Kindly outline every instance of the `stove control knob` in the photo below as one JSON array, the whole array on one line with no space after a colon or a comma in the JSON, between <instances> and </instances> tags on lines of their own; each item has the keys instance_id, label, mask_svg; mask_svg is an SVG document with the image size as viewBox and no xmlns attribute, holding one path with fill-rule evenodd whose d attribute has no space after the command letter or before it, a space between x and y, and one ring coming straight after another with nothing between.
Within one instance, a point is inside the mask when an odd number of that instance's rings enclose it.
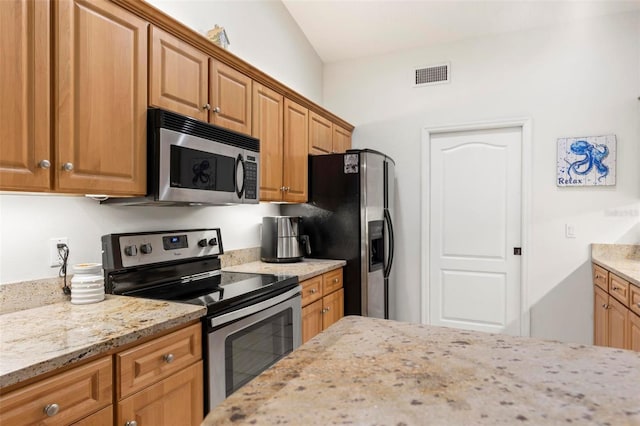
<instances>
[{"instance_id":1,"label":"stove control knob","mask_svg":"<svg viewBox=\"0 0 640 426\"><path fill-rule=\"evenodd\" d=\"M206 238L205 238L198 240L198 246L201 247L205 247L207 246L207 242Z\"/></svg>"},{"instance_id":2,"label":"stove control knob","mask_svg":"<svg viewBox=\"0 0 640 426\"><path fill-rule=\"evenodd\" d=\"M136 256L137 254L137 247L134 245L129 245L131 246L126 246L124 249L124 254L127 256Z\"/></svg>"},{"instance_id":3,"label":"stove control knob","mask_svg":"<svg viewBox=\"0 0 640 426\"><path fill-rule=\"evenodd\" d=\"M214 237L214 238L209 239L208 243L210 247L211 246L216 246L218 244L217 240L218 239Z\"/></svg>"},{"instance_id":4,"label":"stove control knob","mask_svg":"<svg viewBox=\"0 0 640 426\"><path fill-rule=\"evenodd\" d=\"M144 254L148 254L152 253L152 248L151 244L147 243L140 245L140 251Z\"/></svg>"}]
</instances>

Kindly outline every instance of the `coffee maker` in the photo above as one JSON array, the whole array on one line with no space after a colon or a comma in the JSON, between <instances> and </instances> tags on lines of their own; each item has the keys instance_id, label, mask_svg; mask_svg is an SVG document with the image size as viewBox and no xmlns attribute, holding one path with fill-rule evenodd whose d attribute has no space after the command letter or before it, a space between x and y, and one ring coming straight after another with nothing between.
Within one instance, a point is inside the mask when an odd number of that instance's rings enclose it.
<instances>
[{"instance_id":1,"label":"coffee maker","mask_svg":"<svg viewBox=\"0 0 640 426\"><path fill-rule=\"evenodd\" d=\"M300 225L303 218L296 216L269 216L263 218L261 240L261 260L265 262L276 263L284 263L301 261L304 255L311 255L309 239L307 235L300 235Z\"/></svg>"}]
</instances>

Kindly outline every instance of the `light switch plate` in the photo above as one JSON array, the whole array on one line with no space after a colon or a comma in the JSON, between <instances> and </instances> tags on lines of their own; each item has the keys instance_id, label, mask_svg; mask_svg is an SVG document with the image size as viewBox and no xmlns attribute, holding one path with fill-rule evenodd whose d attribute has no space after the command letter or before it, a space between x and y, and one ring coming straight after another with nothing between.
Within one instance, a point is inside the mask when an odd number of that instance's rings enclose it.
<instances>
[{"instance_id":1,"label":"light switch plate","mask_svg":"<svg viewBox=\"0 0 640 426\"><path fill-rule=\"evenodd\" d=\"M576 238L575 224L565 224L565 234L566 238Z\"/></svg>"}]
</instances>

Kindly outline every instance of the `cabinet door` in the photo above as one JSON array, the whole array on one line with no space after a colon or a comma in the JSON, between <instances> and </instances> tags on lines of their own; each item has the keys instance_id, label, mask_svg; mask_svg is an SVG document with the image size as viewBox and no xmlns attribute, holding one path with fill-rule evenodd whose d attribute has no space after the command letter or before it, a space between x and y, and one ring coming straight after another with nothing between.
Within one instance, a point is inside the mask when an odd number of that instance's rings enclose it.
<instances>
[{"instance_id":1,"label":"cabinet door","mask_svg":"<svg viewBox=\"0 0 640 426\"><path fill-rule=\"evenodd\" d=\"M351 149L351 143L352 133L349 131L339 126L334 124L333 127L333 152L340 153L346 152L346 150Z\"/></svg>"},{"instance_id":2,"label":"cabinet door","mask_svg":"<svg viewBox=\"0 0 640 426\"><path fill-rule=\"evenodd\" d=\"M200 359L202 354L201 339L201 324L195 324L188 327L116 354L116 369L118 380L116 390L119 399L129 395L168 376Z\"/></svg>"},{"instance_id":3,"label":"cabinet door","mask_svg":"<svg viewBox=\"0 0 640 426\"><path fill-rule=\"evenodd\" d=\"M321 299L302 308L302 343L306 342L323 330L323 303Z\"/></svg>"},{"instance_id":4,"label":"cabinet door","mask_svg":"<svg viewBox=\"0 0 640 426\"><path fill-rule=\"evenodd\" d=\"M211 72L209 88L209 96L211 107L209 121L215 124L232 130L250 135L252 122L251 118L252 114L252 105L251 101L252 93L252 82L251 78L232 68L210 58L210 68Z\"/></svg>"},{"instance_id":5,"label":"cabinet door","mask_svg":"<svg viewBox=\"0 0 640 426\"><path fill-rule=\"evenodd\" d=\"M181 425L186 426L199 426L203 419L203 375L202 360L197 363L186 368L154 385L148 387L119 402L116 417L119 425L124 425L131 421L136 421L138 425L169 426Z\"/></svg>"},{"instance_id":6,"label":"cabinet door","mask_svg":"<svg viewBox=\"0 0 640 426\"><path fill-rule=\"evenodd\" d=\"M636 351L640 351L640 316L637 315L631 312L630 311L628 315L629 319L629 342L626 348Z\"/></svg>"},{"instance_id":7,"label":"cabinet door","mask_svg":"<svg viewBox=\"0 0 640 426\"><path fill-rule=\"evenodd\" d=\"M253 105L252 117L253 121L252 129L254 137L260 139L260 201L282 201L283 163L283 122L284 100L283 96L268 88L254 82L252 99Z\"/></svg>"},{"instance_id":8,"label":"cabinet door","mask_svg":"<svg viewBox=\"0 0 640 426\"><path fill-rule=\"evenodd\" d=\"M328 120L312 111L309 111L309 154L317 155L331 153L332 151L332 123Z\"/></svg>"},{"instance_id":9,"label":"cabinet door","mask_svg":"<svg viewBox=\"0 0 640 426\"><path fill-rule=\"evenodd\" d=\"M134 195L143 195L146 191L146 125L147 91L147 23L107 0L62 0L54 3L57 9L56 52L55 144L57 148L55 168L56 189L63 192Z\"/></svg>"},{"instance_id":10,"label":"cabinet door","mask_svg":"<svg viewBox=\"0 0 640 426\"><path fill-rule=\"evenodd\" d=\"M0 140L2 144L0 158L0 189L38 191L50 189L51 171L44 162L53 163L50 147L50 2L34 0L14 0L12 1L0 1L0 26L2 33L0 40L0 51L2 55L0 62L0 116L2 120L0 127Z\"/></svg>"},{"instance_id":11,"label":"cabinet door","mask_svg":"<svg viewBox=\"0 0 640 426\"><path fill-rule=\"evenodd\" d=\"M608 330L608 294L602 290L599 286L594 286L594 345L603 346L608 346L608 338L607 334Z\"/></svg>"},{"instance_id":12,"label":"cabinet door","mask_svg":"<svg viewBox=\"0 0 640 426\"><path fill-rule=\"evenodd\" d=\"M623 349L627 348L628 318L629 311L625 306L612 297L609 297L608 322L608 346Z\"/></svg>"},{"instance_id":13,"label":"cabinet door","mask_svg":"<svg viewBox=\"0 0 640 426\"><path fill-rule=\"evenodd\" d=\"M149 104L189 116L205 122L208 118L208 56L190 45L155 27L150 27L151 48L149 59Z\"/></svg>"},{"instance_id":14,"label":"cabinet door","mask_svg":"<svg viewBox=\"0 0 640 426\"><path fill-rule=\"evenodd\" d=\"M328 294L333 292L338 289L343 287L343 272L342 268L332 271L328 272L323 275L323 290L324 294Z\"/></svg>"},{"instance_id":15,"label":"cabinet door","mask_svg":"<svg viewBox=\"0 0 640 426\"><path fill-rule=\"evenodd\" d=\"M336 322L344 316L344 290L341 289L323 297L323 321L322 319L323 330L327 328L331 325Z\"/></svg>"},{"instance_id":16,"label":"cabinet door","mask_svg":"<svg viewBox=\"0 0 640 426\"><path fill-rule=\"evenodd\" d=\"M285 98L284 103L284 154L283 167L284 201L303 203L307 201L308 159L308 110L296 103L290 100Z\"/></svg>"},{"instance_id":17,"label":"cabinet door","mask_svg":"<svg viewBox=\"0 0 640 426\"><path fill-rule=\"evenodd\" d=\"M113 424L113 405L109 405L109 406L77 422L72 424L72 426L109 426Z\"/></svg>"},{"instance_id":18,"label":"cabinet door","mask_svg":"<svg viewBox=\"0 0 640 426\"><path fill-rule=\"evenodd\" d=\"M69 424L84 418L89 414L108 406L112 403L112 365L110 355L100 359L40 381L4 395L0 399L0 424L4 426L43 424ZM58 406L58 412L49 417L45 412L45 407Z\"/></svg>"}]
</instances>

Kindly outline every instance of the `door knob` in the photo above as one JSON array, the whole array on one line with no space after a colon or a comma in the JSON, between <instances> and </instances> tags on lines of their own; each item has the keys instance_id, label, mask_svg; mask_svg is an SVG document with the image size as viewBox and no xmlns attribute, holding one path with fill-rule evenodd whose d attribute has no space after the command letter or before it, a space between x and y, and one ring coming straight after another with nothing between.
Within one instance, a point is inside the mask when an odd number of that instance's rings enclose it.
<instances>
[{"instance_id":1,"label":"door knob","mask_svg":"<svg viewBox=\"0 0 640 426\"><path fill-rule=\"evenodd\" d=\"M55 404L49 404L44 407L44 413L49 417L51 417L55 415L59 412L59 405L54 403Z\"/></svg>"},{"instance_id":2,"label":"door knob","mask_svg":"<svg viewBox=\"0 0 640 426\"><path fill-rule=\"evenodd\" d=\"M202 108L206 110L210 110L211 108L210 104L206 103L208 104L203 105L203 107Z\"/></svg>"},{"instance_id":3,"label":"door knob","mask_svg":"<svg viewBox=\"0 0 640 426\"><path fill-rule=\"evenodd\" d=\"M38 167L45 169L49 169L51 165L50 161L45 159L43 159L38 163Z\"/></svg>"},{"instance_id":4,"label":"door knob","mask_svg":"<svg viewBox=\"0 0 640 426\"><path fill-rule=\"evenodd\" d=\"M74 166L73 163L67 162L68 163L64 163L62 167L64 171L70 172L74 170Z\"/></svg>"},{"instance_id":5,"label":"door knob","mask_svg":"<svg viewBox=\"0 0 640 426\"><path fill-rule=\"evenodd\" d=\"M213 108L213 112L215 113L219 113L221 111L220 107L217 106Z\"/></svg>"}]
</instances>

